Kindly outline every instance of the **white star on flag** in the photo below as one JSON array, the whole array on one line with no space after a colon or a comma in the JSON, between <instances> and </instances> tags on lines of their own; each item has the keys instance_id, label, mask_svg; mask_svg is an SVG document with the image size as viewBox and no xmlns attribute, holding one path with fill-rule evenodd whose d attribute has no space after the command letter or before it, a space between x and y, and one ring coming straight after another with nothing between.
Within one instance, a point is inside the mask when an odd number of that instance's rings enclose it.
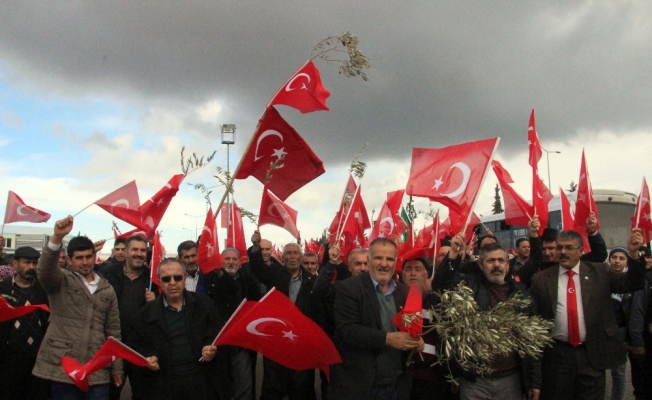
<instances>
[{"instance_id":1,"label":"white star on flag","mask_svg":"<svg viewBox=\"0 0 652 400\"><path fill-rule=\"evenodd\" d=\"M279 158L279 159L283 156L288 154L288 153L284 151L284 147L280 149L274 149L272 156L275 156Z\"/></svg>"},{"instance_id":2,"label":"white star on flag","mask_svg":"<svg viewBox=\"0 0 652 400\"><path fill-rule=\"evenodd\" d=\"M433 188L437 190L438 190L440 186L445 182L442 180L443 176L437 179L436 178Z\"/></svg>"},{"instance_id":3,"label":"white star on flag","mask_svg":"<svg viewBox=\"0 0 652 400\"><path fill-rule=\"evenodd\" d=\"M293 334L293 333L291 330L286 332L285 331L281 331L283 332L283 337L289 338L290 340L294 340L294 338L298 337L297 335Z\"/></svg>"}]
</instances>

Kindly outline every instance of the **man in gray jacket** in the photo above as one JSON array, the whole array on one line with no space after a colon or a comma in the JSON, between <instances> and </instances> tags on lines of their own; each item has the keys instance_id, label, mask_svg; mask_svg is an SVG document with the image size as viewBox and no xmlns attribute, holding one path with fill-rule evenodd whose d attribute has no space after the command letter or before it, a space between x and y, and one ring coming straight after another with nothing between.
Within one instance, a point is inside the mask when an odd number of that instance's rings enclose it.
<instances>
[{"instance_id":1,"label":"man in gray jacket","mask_svg":"<svg viewBox=\"0 0 652 400\"><path fill-rule=\"evenodd\" d=\"M47 293L51 311L48 330L42 342L33 371L35 376L52 381L52 399L108 399L109 385L112 375L114 384L121 385L124 379L121 360L116 360L108 367L93 374L88 378L90 389L86 394L74 385L61 367L61 357L70 356L83 365L90 360L110 336L120 339L120 325L117 299L113 289L106 279L102 278L93 271L96 257L93 242L85 237L74 237L67 246L68 266L65 270L58 267L58 258L63 239L73 229L73 218L69 216L55 223L54 234L44 248L37 267L37 278Z\"/></svg>"}]
</instances>

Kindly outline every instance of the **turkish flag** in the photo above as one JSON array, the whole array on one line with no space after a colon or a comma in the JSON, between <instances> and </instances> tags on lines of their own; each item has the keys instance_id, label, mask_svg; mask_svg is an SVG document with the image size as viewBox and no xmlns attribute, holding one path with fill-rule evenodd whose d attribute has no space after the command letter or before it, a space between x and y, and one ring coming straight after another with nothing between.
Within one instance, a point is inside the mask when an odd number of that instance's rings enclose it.
<instances>
[{"instance_id":1,"label":"turkish flag","mask_svg":"<svg viewBox=\"0 0 652 400\"><path fill-rule=\"evenodd\" d=\"M296 225L297 212L275 196L268 190L264 187L259 215L258 224L259 227L263 225L270 224L283 228L290 233L294 237L298 239L300 235Z\"/></svg>"},{"instance_id":2,"label":"turkish flag","mask_svg":"<svg viewBox=\"0 0 652 400\"><path fill-rule=\"evenodd\" d=\"M474 211L468 220L468 223L466 223L467 219L462 216L454 211L449 209L449 216L444 224L448 225L448 229L452 236L460 232L464 229L467 244L471 242L474 234L474 227L481 223L480 219Z\"/></svg>"},{"instance_id":3,"label":"turkish flag","mask_svg":"<svg viewBox=\"0 0 652 400\"><path fill-rule=\"evenodd\" d=\"M5 224L16 222L31 222L38 223L47 222L51 216L49 213L42 211L30 206L27 206L21 198L17 194L12 191L8 191L8 197L4 221Z\"/></svg>"},{"instance_id":4,"label":"turkish flag","mask_svg":"<svg viewBox=\"0 0 652 400\"><path fill-rule=\"evenodd\" d=\"M259 301L248 301L234 313L230 320L216 338L214 345L231 345L251 349L288 368L298 370L320 369L329 377L329 365L342 362L341 358L332 341L317 324L306 316L287 297L273 288Z\"/></svg>"},{"instance_id":5,"label":"turkish flag","mask_svg":"<svg viewBox=\"0 0 652 400\"><path fill-rule=\"evenodd\" d=\"M266 111L259 123L258 129L251 141L251 145L243 156L240 166L234 179L245 179L251 175L264 184L270 164L282 156L286 156L282 161L283 168L272 170L272 178L267 184L268 189L274 193L278 198L284 201L294 192L325 172L322 162L303 139L280 115L274 108L270 107Z\"/></svg>"},{"instance_id":6,"label":"turkish flag","mask_svg":"<svg viewBox=\"0 0 652 400\"><path fill-rule=\"evenodd\" d=\"M139 228L135 228L127 232L119 234L116 238L117 238L127 239L133 236L138 236L142 237L146 239L150 239L152 237L148 232L144 230Z\"/></svg>"},{"instance_id":7,"label":"turkish flag","mask_svg":"<svg viewBox=\"0 0 652 400\"><path fill-rule=\"evenodd\" d=\"M150 265L150 276L151 282L155 284L160 288L161 286L160 282L158 278L158 268L160 263L164 257L164 253L162 244L160 240L160 235L157 230L154 237L154 244L152 250L152 255Z\"/></svg>"},{"instance_id":8,"label":"turkish flag","mask_svg":"<svg viewBox=\"0 0 652 400\"><path fill-rule=\"evenodd\" d=\"M412 337L416 338L423 332L423 318L422 314L423 306L423 298L421 289L417 283L411 284L405 305L400 312L395 315L391 320L400 331L409 333Z\"/></svg>"},{"instance_id":9,"label":"turkish flag","mask_svg":"<svg viewBox=\"0 0 652 400\"><path fill-rule=\"evenodd\" d=\"M105 343L93 357L90 361L81 366L74 358L65 355L61 360L61 364L65 372L71 381L80 389L85 392L89 390L88 377L103 368L114 360L122 358L137 366L146 367L148 363L145 357L141 355L113 337L109 337Z\"/></svg>"},{"instance_id":10,"label":"turkish flag","mask_svg":"<svg viewBox=\"0 0 652 400\"><path fill-rule=\"evenodd\" d=\"M636 208L634 215L632 218L632 229L637 228L641 229L645 243L648 243L652 238L652 221L651 216L650 193L645 177L643 177L641 189L640 193L637 199Z\"/></svg>"},{"instance_id":11,"label":"turkish flag","mask_svg":"<svg viewBox=\"0 0 652 400\"><path fill-rule=\"evenodd\" d=\"M358 186L353 177L354 176L349 175L346 187L341 199L340 206L335 216L328 229L328 233L331 235L330 242L334 241L337 234L340 230L345 216L350 206Z\"/></svg>"},{"instance_id":12,"label":"turkish flag","mask_svg":"<svg viewBox=\"0 0 652 400\"><path fill-rule=\"evenodd\" d=\"M503 167L499 161L493 159L492 163L493 171L498 179L503 197L505 213L505 222L510 225L521 226L526 227L531 219L533 214L532 206L517 193L511 186L514 182L507 170Z\"/></svg>"},{"instance_id":13,"label":"turkish flag","mask_svg":"<svg viewBox=\"0 0 652 400\"><path fill-rule=\"evenodd\" d=\"M29 304L22 306L17 306L15 307L9 304L9 303L4 297L0 296L0 322L3 322L21 317L25 315L33 312L38 309L42 309L47 312L51 312L47 304L39 304L33 305Z\"/></svg>"},{"instance_id":14,"label":"turkish flag","mask_svg":"<svg viewBox=\"0 0 652 400\"><path fill-rule=\"evenodd\" d=\"M319 240L313 239L311 239L304 242L304 252L307 253L313 253L318 254L320 250L321 244L320 246Z\"/></svg>"},{"instance_id":15,"label":"turkish flag","mask_svg":"<svg viewBox=\"0 0 652 400\"><path fill-rule=\"evenodd\" d=\"M326 104L326 99L330 96L330 92L323 87L321 80L319 71L312 61L310 60L305 64L287 80L270 101L268 106L280 104L292 107L298 110L302 113L306 113L323 110L330 110Z\"/></svg>"},{"instance_id":16,"label":"turkish flag","mask_svg":"<svg viewBox=\"0 0 652 400\"><path fill-rule=\"evenodd\" d=\"M206 275L211 271L220 268L222 264L222 257L220 253L218 237L217 226L212 210L212 205L208 211L198 245L198 250L197 263L203 274Z\"/></svg>"},{"instance_id":17,"label":"turkish flag","mask_svg":"<svg viewBox=\"0 0 652 400\"><path fill-rule=\"evenodd\" d=\"M395 239L403 234L407 228L407 226L399 214L402 199L404 194L404 190L397 190L399 191L387 192L387 199L384 203L379 213L378 218L369 235L369 242L370 242L379 237L385 237Z\"/></svg>"},{"instance_id":18,"label":"turkish flag","mask_svg":"<svg viewBox=\"0 0 652 400\"><path fill-rule=\"evenodd\" d=\"M561 208L562 226L562 230L572 230L578 233L582 237L583 243L583 250L584 254L591 252L590 248L587 231L578 229L575 224L575 211L573 206L566 195L566 194L560 187L560 202Z\"/></svg>"},{"instance_id":19,"label":"turkish flag","mask_svg":"<svg viewBox=\"0 0 652 400\"><path fill-rule=\"evenodd\" d=\"M225 244L225 248L233 248L237 249L240 255L240 260L242 264L248 261L246 238L245 237L242 216L241 211L233 197L230 205L229 222L227 232L227 236Z\"/></svg>"},{"instance_id":20,"label":"turkish flag","mask_svg":"<svg viewBox=\"0 0 652 400\"><path fill-rule=\"evenodd\" d=\"M406 194L421 197L426 197L433 201L439 202L458 213L462 217L469 216L484 179L488 166L500 138L494 138L460 144L438 149L413 148L410 176L406 188Z\"/></svg>"},{"instance_id":21,"label":"turkish flag","mask_svg":"<svg viewBox=\"0 0 652 400\"><path fill-rule=\"evenodd\" d=\"M148 237L153 236L154 232L158 226L173 198L179 190L180 185L186 176L182 174L176 174L156 193L140 207L141 217L141 223L135 226L145 229L148 233Z\"/></svg>"},{"instance_id":22,"label":"turkish flag","mask_svg":"<svg viewBox=\"0 0 652 400\"><path fill-rule=\"evenodd\" d=\"M121 187L94 203L112 215L132 225L139 227L140 225L140 201L137 186L135 180L134 180Z\"/></svg>"},{"instance_id":23,"label":"turkish flag","mask_svg":"<svg viewBox=\"0 0 652 400\"><path fill-rule=\"evenodd\" d=\"M361 186L359 186L349 206L345 208L346 212L343 216L339 236L341 236L345 233L349 234L352 239L361 247L367 239L364 236L364 230L370 228L371 224L361 194Z\"/></svg>"},{"instance_id":24,"label":"turkish flag","mask_svg":"<svg viewBox=\"0 0 652 400\"><path fill-rule=\"evenodd\" d=\"M584 151L583 149L580 173L576 195L577 195L575 206L575 225L578 231L587 231L587 220L591 212L593 212L598 220L596 228L598 230L600 229L600 225L598 211L595 201L587 167L585 157Z\"/></svg>"},{"instance_id":25,"label":"turkish flag","mask_svg":"<svg viewBox=\"0 0 652 400\"><path fill-rule=\"evenodd\" d=\"M536 176L538 168L538 163L542 156L542 151L535 124L535 111L533 108L530 116L528 132L529 156L529 163L533 170Z\"/></svg>"},{"instance_id":26,"label":"turkish flag","mask_svg":"<svg viewBox=\"0 0 652 400\"><path fill-rule=\"evenodd\" d=\"M542 180L541 180L538 175L534 176L535 180L533 195L534 193L533 203L533 214L537 215L540 223L539 234L541 236L547 226L549 213L549 203L554 197Z\"/></svg>"}]
</instances>

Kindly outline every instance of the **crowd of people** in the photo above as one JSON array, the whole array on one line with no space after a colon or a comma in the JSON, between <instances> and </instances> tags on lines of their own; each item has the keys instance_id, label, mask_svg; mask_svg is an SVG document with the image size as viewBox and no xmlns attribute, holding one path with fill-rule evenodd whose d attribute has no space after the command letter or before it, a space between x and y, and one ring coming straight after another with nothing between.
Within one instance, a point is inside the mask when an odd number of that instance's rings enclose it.
<instances>
[{"instance_id":1,"label":"crowd of people","mask_svg":"<svg viewBox=\"0 0 652 400\"><path fill-rule=\"evenodd\" d=\"M316 390L316 370L294 371L264 356L261 399L313 400L317 398L337 400L478 399L605 399L606 370L611 370L612 400L625 398L627 355L636 399L652 399L652 256L639 230L634 228L624 246L608 250L591 214L585 237L574 231L541 230L536 215L528 225L528 237L518 240L514 258L489 230L477 240L478 258L469 253L464 233L443 239L437 255L403 260L402 269L397 274L398 248L396 241L383 237L373 240L368 249L353 249L344 258L337 243L328 247L322 261L316 253L303 253L298 243L285 244L280 261L272 256L272 242L255 232L246 256L232 247L222 250L223 265L204 275L197 264L197 242L185 241L178 245L176 257L165 258L156 268L161 293L152 287L148 259L149 243L140 236L114 240L111 257L102 264L95 263L102 244L81 236L71 238L64 250L63 239L73 231L72 216L56 221L53 234L41 252L27 246L16 249L9 270L0 271L0 293L13 307L46 303L51 311L38 310L0 324L0 399L118 399L128 379L133 399L255 399L257 353L235 346L212 346L215 337L243 300L260 300L271 287L288 297L304 315L315 321L334 342L343 362L330 366L330 380L320 371L320 387ZM529 306L513 311L554 321L551 346L544 347L542 357L521 357L516 351L491 356L491 373L482 375L453 364L437 364L442 345L435 331L416 337L397 328L391 321L405 304L411 284L422 289L424 326L429 324L441 291L450 290L462 281L470 288L480 309L485 311L518 294L530 300ZM89 390L85 392L74 384L61 366L61 358L68 355L82 364L90 360L110 336L116 338L146 358L146 368L118 359L88 377Z\"/></svg>"}]
</instances>

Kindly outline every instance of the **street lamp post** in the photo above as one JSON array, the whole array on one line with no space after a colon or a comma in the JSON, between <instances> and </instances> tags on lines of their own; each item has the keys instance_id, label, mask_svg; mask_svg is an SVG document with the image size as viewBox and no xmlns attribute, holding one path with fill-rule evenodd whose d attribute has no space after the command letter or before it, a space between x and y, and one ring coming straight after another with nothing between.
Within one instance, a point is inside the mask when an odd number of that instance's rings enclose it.
<instances>
[{"instance_id":1,"label":"street lamp post","mask_svg":"<svg viewBox=\"0 0 652 400\"><path fill-rule=\"evenodd\" d=\"M549 188L551 192L553 191L550 174L549 154L551 153L556 154L561 154L561 152L552 150L551 151L544 149L546 148L541 147L542 150L546 152L547 160L547 161L548 183L550 187Z\"/></svg>"},{"instance_id":2,"label":"street lamp post","mask_svg":"<svg viewBox=\"0 0 652 400\"><path fill-rule=\"evenodd\" d=\"M227 175L231 180L230 173L230 145L235 144L236 138L236 124L222 124L221 127L221 143L227 145ZM227 192L226 205L227 213L226 217L227 225L227 231L230 224L230 193ZM216 213L220 211L217 209ZM227 235L228 238L228 232Z\"/></svg>"},{"instance_id":3,"label":"street lamp post","mask_svg":"<svg viewBox=\"0 0 652 400\"><path fill-rule=\"evenodd\" d=\"M194 218L195 218L195 241L197 240L198 236L198 218L201 218L202 216L203 215L198 216L194 216L186 213L183 214L185 215Z\"/></svg>"}]
</instances>

